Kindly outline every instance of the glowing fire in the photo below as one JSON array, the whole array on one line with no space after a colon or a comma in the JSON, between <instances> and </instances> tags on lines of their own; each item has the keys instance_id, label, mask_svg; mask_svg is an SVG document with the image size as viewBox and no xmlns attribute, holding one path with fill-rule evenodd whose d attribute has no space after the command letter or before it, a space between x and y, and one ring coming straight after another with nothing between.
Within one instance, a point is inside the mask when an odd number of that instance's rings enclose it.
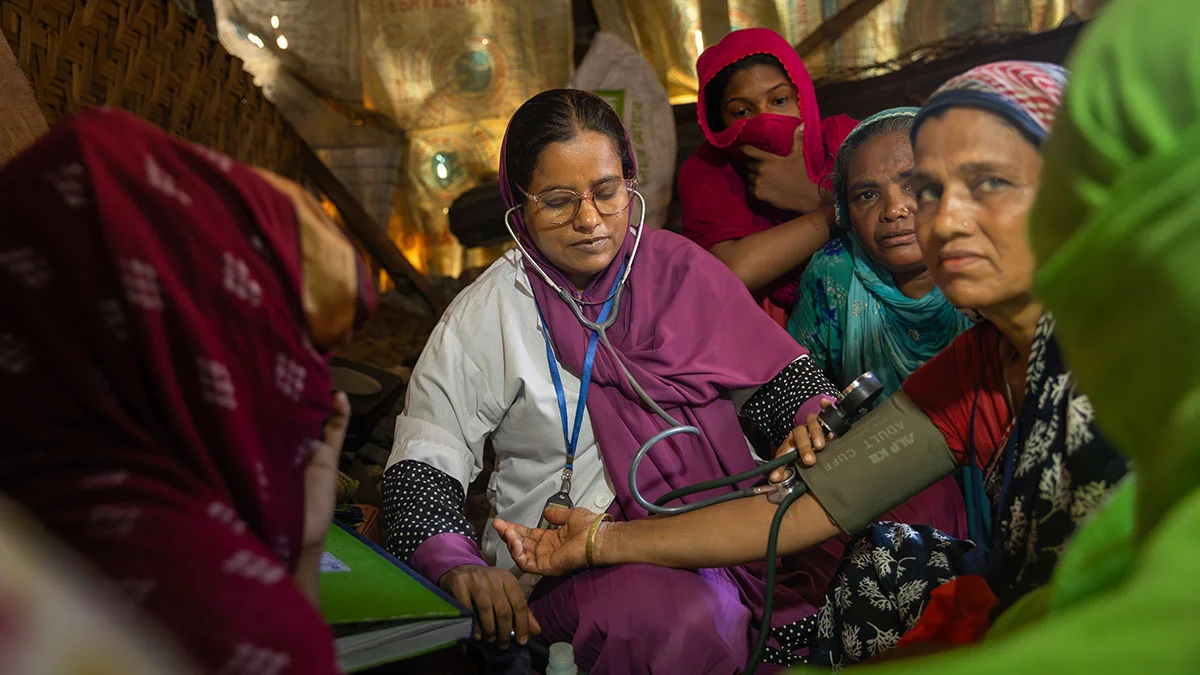
<instances>
[{"instance_id":1,"label":"glowing fire","mask_svg":"<svg viewBox=\"0 0 1200 675\"><path fill-rule=\"evenodd\" d=\"M425 234L418 232L401 232L393 235L393 241L408 260L419 272L424 273L428 271L427 259L430 247Z\"/></svg>"},{"instance_id":2,"label":"glowing fire","mask_svg":"<svg viewBox=\"0 0 1200 675\"><path fill-rule=\"evenodd\" d=\"M428 267L428 257L431 248L424 233L405 231L403 222L394 216L389 228L392 241L415 269L423 274L427 273ZM326 197L322 195L320 203L324 211L336 222L344 228L344 223L335 205ZM394 288L395 284L385 270L379 269L377 280L377 289L382 293ZM359 251L366 259L370 259L365 251Z\"/></svg>"},{"instance_id":3,"label":"glowing fire","mask_svg":"<svg viewBox=\"0 0 1200 675\"><path fill-rule=\"evenodd\" d=\"M393 242L413 267L423 274L427 272L428 267L427 263L430 247L426 237L423 233L398 231L393 230L391 237ZM394 283L386 271L381 269L379 273L378 286L379 292L383 293L393 288Z\"/></svg>"}]
</instances>

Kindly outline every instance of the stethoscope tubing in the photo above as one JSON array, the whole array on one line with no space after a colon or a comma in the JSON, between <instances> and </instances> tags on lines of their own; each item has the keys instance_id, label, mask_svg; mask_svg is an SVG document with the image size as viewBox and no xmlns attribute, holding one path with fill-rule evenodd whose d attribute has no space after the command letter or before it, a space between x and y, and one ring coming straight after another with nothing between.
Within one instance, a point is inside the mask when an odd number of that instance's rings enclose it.
<instances>
[{"instance_id":1,"label":"stethoscope tubing","mask_svg":"<svg viewBox=\"0 0 1200 675\"><path fill-rule=\"evenodd\" d=\"M650 513L661 515L677 515L723 502L762 493L752 487L684 505L668 507L664 503L695 493L732 485L768 474L775 469L796 461L798 455L795 451L761 464L752 469L730 476L676 489L652 503L642 495L637 485L637 471L646 454L658 443L680 434L702 435L697 427L680 423L649 396L626 366L621 355L611 344L606 331L614 324L620 312L620 303L639 248L644 229L645 199L636 189L633 194L638 198L640 215L633 248L624 272L610 295L613 301L613 309L603 322L594 322L586 317L580 304L567 289L563 288L550 277L524 247L512 224L511 216L521 205L516 205L507 210L504 217L506 228L524 259L541 279L563 300L583 327L596 332L601 343L618 365L627 381L644 404L670 427L654 435L642 444L631 462L628 473L628 483L635 501Z\"/></svg>"}]
</instances>

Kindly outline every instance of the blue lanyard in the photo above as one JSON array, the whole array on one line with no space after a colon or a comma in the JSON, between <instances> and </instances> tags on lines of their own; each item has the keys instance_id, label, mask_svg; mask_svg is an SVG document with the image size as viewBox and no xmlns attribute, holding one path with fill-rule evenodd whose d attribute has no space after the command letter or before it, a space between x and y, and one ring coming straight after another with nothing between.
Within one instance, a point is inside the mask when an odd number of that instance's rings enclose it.
<instances>
[{"instance_id":1,"label":"blue lanyard","mask_svg":"<svg viewBox=\"0 0 1200 675\"><path fill-rule=\"evenodd\" d=\"M591 330L584 363L580 378L580 389L575 413L573 430L568 431L568 416L565 393L561 377L549 335L548 325L535 297L535 302L542 324L548 362L552 380L556 392L567 455L563 479L563 491L569 491L570 481L577 445L586 407L586 402L599 336L597 331ZM602 323L606 320L614 302L614 297L610 296L602 307L597 322Z\"/></svg>"}]
</instances>

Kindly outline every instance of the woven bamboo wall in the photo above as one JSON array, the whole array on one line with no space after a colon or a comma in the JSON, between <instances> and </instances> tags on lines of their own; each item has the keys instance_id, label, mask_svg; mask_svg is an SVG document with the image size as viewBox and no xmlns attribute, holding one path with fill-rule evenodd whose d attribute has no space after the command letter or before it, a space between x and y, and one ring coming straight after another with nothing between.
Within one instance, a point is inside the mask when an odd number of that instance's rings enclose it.
<instances>
[{"instance_id":1,"label":"woven bamboo wall","mask_svg":"<svg viewBox=\"0 0 1200 675\"><path fill-rule=\"evenodd\" d=\"M46 122L23 72L4 36L0 32L0 165L14 156L36 140L47 128Z\"/></svg>"},{"instance_id":2,"label":"woven bamboo wall","mask_svg":"<svg viewBox=\"0 0 1200 675\"><path fill-rule=\"evenodd\" d=\"M126 109L186 139L220 150L246 163L267 168L294 179L302 178L301 139L275 106L266 99L238 60L228 55L204 24L186 14L168 0L0 0L0 26L30 82L43 114L51 124L81 106L104 105Z\"/></svg>"}]
</instances>

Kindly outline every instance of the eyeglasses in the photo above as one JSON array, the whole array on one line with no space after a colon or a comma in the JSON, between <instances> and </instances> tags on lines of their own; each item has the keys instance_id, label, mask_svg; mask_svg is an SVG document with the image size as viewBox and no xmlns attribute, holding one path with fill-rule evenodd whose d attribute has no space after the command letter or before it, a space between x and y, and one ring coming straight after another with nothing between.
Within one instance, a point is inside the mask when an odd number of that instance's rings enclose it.
<instances>
[{"instance_id":1,"label":"eyeglasses","mask_svg":"<svg viewBox=\"0 0 1200 675\"><path fill-rule=\"evenodd\" d=\"M581 193L565 188L548 190L536 195L523 194L533 203L544 220L551 224L559 225L571 222L577 215L584 200L590 200L597 212L603 216L619 215L629 207L637 183L637 179L627 179L615 178L599 184L589 192Z\"/></svg>"}]
</instances>

